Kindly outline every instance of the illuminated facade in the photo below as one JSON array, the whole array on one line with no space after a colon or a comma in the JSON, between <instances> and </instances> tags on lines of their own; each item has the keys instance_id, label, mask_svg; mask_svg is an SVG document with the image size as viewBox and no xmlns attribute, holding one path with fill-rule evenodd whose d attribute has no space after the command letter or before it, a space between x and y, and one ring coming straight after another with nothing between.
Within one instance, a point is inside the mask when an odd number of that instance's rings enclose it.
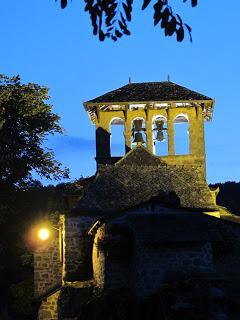
<instances>
[{"instance_id":1,"label":"illuminated facade","mask_svg":"<svg viewBox=\"0 0 240 320\"><path fill-rule=\"evenodd\" d=\"M144 144L149 152L155 154L156 152L155 144L162 141L156 135L156 123L163 122L163 132L167 141L168 151L166 155L163 159L167 164L182 165L200 165L205 169L204 120L211 121L214 103L214 100L206 96L180 86L168 81L169 82L132 83L97 98L84 103L85 108L88 113L92 123L96 125L96 159L98 164L111 164L120 159L111 156L110 139L111 141L111 125L124 125L125 149L127 153L135 145L133 132L135 120L142 120ZM175 148L175 132L174 128L176 123L184 123L185 121L189 124L188 132L189 136L189 152L185 155L176 155Z\"/></svg>"},{"instance_id":2,"label":"illuminated facade","mask_svg":"<svg viewBox=\"0 0 240 320\"><path fill-rule=\"evenodd\" d=\"M48 247L35 253L35 292L40 302L39 319L96 319L99 309L103 310L102 297L107 295L110 290L112 296L125 292L146 307L151 302L151 309L142 313L157 309L159 313L163 312L169 319L183 319L183 317L199 314L199 319L219 319L216 317L231 315L227 307L226 296L231 295L232 303L240 296L240 292L234 294L230 292L234 282L240 281L240 238L239 218L216 204L217 190L211 190L206 182L204 122L212 119L214 100L203 95L170 82L153 83L132 83L83 104L92 122L96 127L96 151L97 173L90 181L82 197L71 211L60 216L59 224L60 230L59 237L51 241ZM112 156L111 143L111 126L123 126L125 154L120 157ZM177 130L181 124L186 130L187 147L183 154L177 151ZM90 301L96 307L87 310ZM129 315L125 315L125 319L134 319ZM162 149L165 145L165 154L161 155ZM106 315L101 318L108 319Z\"/></svg>"}]
</instances>

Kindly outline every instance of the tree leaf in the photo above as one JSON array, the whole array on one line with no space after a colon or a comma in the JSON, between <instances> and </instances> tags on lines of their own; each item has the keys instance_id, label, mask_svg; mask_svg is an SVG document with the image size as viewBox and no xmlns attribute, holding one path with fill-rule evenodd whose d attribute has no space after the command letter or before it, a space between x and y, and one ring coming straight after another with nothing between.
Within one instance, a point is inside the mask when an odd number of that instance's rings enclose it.
<instances>
[{"instance_id":1,"label":"tree leaf","mask_svg":"<svg viewBox=\"0 0 240 320\"><path fill-rule=\"evenodd\" d=\"M177 17L181 25L182 25L182 21L181 17L177 14L176 15Z\"/></svg>"},{"instance_id":2,"label":"tree leaf","mask_svg":"<svg viewBox=\"0 0 240 320\"><path fill-rule=\"evenodd\" d=\"M124 34L129 35L130 35L130 32L124 24L119 20L118 22L121 29Z\"/></svg>"},{"instance_id":3,"label":"tree leaf","mask_svg":"<svg viewBox=\"0 0 240 320\"><path fill-rule=\"evenodd\" d=\"M116 36L119 38L121 38L123 34L117 29L115 31Z\"/></svg>"},{"instance_id":4,"label":"tree leaf","mask_svg":"<svg viewBox=\"0 0 240 320\"><path fill-rule=\"evenodd\" d=\"M127 4L130 10L131 13L132 9L133 0L127 0Z\"/></svg>"},{"instance_id":5,"label":"tree leaf","mask_svg":"<svg viewBox=\"0 0 240 320\"><path fill-rule=\"evenodd\" d=\"M193 7L197 6L198 2L198 0L191 0L192 7Z\"/></svg>"},{"instance_id":6,"label":"tree leaf","mask_svg":"<svg viewBox=\"0 0 240 320\"><path fill-rule=\"evenodd\" d=\"M127 20L130 21L131 21L131 11L129 7L130 6L128 6L124 3L122 4L126 15Z\"/></svg>"},{"instance_id":7,"label":"tree leaf","mask_svg":"<svg viewBox=\"0 0 240 320\"><path fill-rule=\"evenodd\" d=\"M68 3L68 1L66 0L61 0L61 7L62 9L66 8L66 7Z\"/></svg>"},{"instance_id":8,"label":"tree leaf","mask_svg":"<svg viewBox=\"0 0 240 320\"><path fill-rule=\"evenodd\" d=\"M162 28L166 28L166 26L167 26L170 14L169 9L167 8L165 8L162 14L162 18L161 25Z\"/></svg>"},{"instance_id":9,"label":"tree leaf","mask_svg":"<svg viewBox=\"0 0 240 320\"><path fill-rule=\"evenodd\" d=\"M151 0L144 0L142 7L142 10L146 9L146 7L150 4Z\"/></svg>"},{"instance_id":10,"label":"tree leaf","mask_svg":"<svg viewBox=\"0 0 240 320\"><path fill-rule=\"evenodd\" d=\"M93 28L93 34L96 35L97 35L98 31L98 28L96 24L95 24Z\"/></svg>"},{"instance_id":11,"label":"tree leaf","mask_svg":"<svg viewBox=\"0 0 240 320\"><path fill-rule=\"evenodd\" d=\"M177 18L173 17L172 18L170 21L167 25L165 30L167 33L168 34L164 33L167 34L165 35L172 36L175 31L176 31L176 27L177 23L176 24L176 19Z\"/></svg>"},{"instance_id":12,"label":"tree leaf","mask_svg":"<svg viewBox=\"0 0 240 320\"><path fill-rule=\"evenodd\" d=\"M111 39L116 42L117 41L117 37L113 35L112 34Z\"/></svg>"},{"instance_id":13,"label":"tree leaf","mask_svg":"<svg viewBox=\"0 0 240 320\"><path fill-rule=\"evenodd\" d=\"M184 28L182 26L176 31L177 35L177 40L178 42L182 42L184 38Z\"/></svg>"},{"instance_id":14,"label":"tree leaf","mask_svg":"<svg viewBox=\"0 0 240 320\"><path fill-rule=\"evenodd\" d=\"M122 23L127 27L126 19L124 18L122 12L120 12L121 20L122 18Z\"/></svg>"},{"instance_id":15,"label":"tree leaf","mask_svg":"<svg viewBox=\"0 0 240 320\"><path fill-rule=\"evenodd\" d=\"M192 41L192 36L191 31L192 31L191 27L187 24L185 24L185 26L188 30L191 43Z\"/></svg>"},{"instance_id":16,"label":"tree leaf","mask_svg":"<svg viewBox=\"0 0 240 320\"><path fill-rule=\"evenodd\" d=\"M163 5L161 1L158 1L154 6L154 26L156 26L162 18L162 13L161 11L163 7Z\"/></svg>"},{"instance_id":17,"label":"tree leaf","mask_svg":"<svg viewBox=\"0 0 240 320\"><path fill-rule=\"evenodd\" d=\"M86 4L85 9L85 11L90 11L91 10L93 6L94 0L85 0Z\"/></svg>"},{"instance_id":18,"label":"tree leaf","mask_svg":"<svg viewBox=\"0 0 240 320\"><path fill-rule=\"evenodd\" d=\"M99 33L99 39L100 41L104 41L105 39L105 34L104 33L100 28Z\"/></svg>"}]
</instances>

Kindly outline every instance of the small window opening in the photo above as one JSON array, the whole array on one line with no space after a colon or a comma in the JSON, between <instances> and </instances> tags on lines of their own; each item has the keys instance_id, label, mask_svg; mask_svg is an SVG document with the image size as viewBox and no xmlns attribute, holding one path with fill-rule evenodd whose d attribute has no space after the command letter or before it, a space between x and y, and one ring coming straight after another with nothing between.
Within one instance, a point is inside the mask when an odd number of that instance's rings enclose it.
<instances>
[{"instance_id":1,"label":"small window opening","mask_svg":"<svg viewBox=\"0 0 240 320\"><path fill-rule=\"evenodd\" d=\"M142 118L135 118L132 122L132 141L131 148L133 148L140 144L146 147L146 127L145 120Z\"/></svg>"},{"instance_id":2,"label":"small window opening","mask_svg":"<svg viewBox=\"0 0 240 320\"><path fill-rule=\"evenodd\" d=\"M125 153L125 147L124 128L124 123L123 119L117 118L113 118L110 125L111 136L110 140L111 142L110 147L111 145L111 155L112 157L116 157L123 156Z\"/></svg>"},{"instance_id":3,"label":"small window opening","mask_svg":"<svg viewBox=\"0 0 240 320\"><path fill-rule=\"evenodd\" d=\"M188 117L189 116L180 114L180 115L177 116L174 121L174 129L175 137L174 141L175 153L176 155L180 155L189 154L189 124Z\"/></svg>"},{"instance_id":4,"label":"small window opening","mask_svg":"<svg viewBox=\"0 0 240 320\"><path fill-rule=\"evenodd\" d=\"M164 156L168 155L168 144L167 119L163 116L157 116L153 121L152 127L153 133L153 153L158 156Z\"/></svg>"}]
</instances>

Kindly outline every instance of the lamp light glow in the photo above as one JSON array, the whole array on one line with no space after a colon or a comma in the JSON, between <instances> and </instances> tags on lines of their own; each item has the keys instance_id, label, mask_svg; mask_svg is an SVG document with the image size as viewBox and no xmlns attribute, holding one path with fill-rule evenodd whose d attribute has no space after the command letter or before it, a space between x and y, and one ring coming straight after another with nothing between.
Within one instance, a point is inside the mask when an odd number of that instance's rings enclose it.
<instances>
[{"instance_id":1,"label":"lamp light glow","mask_svg":"<svg viewBox=\"0 0 240 320\"><path fill-rule=\"evenodd\" d=\"M47 240L49 238L50 234L49 230L46 228L42 228L38 231L38 235L39 239L41 239L43 241Z\"/></svg>"}]
</instances>

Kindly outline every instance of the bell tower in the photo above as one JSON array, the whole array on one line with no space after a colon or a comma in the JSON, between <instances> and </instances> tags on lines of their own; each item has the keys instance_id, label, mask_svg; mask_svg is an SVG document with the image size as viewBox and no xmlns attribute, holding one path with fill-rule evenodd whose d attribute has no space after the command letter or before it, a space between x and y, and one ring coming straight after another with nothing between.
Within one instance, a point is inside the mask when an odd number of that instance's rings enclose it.
<instances>
[{"instance_id":1,"label":"bell tower","mask_svg":"<svg viewBox=\"0 0 240 320\"><path fill-rule=\"evenodd\" d=\"M111 134L110 129L112 124L117 125L124 124L125 154L137 146L141 145L147 148L149 152L160 157L169 165L182 166L197 166L201 167L205 176L205 153L204 130L204 121L211 121L214 104L214 100L204 95L173 83L169 81L163 82L131 83L84 103L84 107L96 129L96 158L97 166L109 164L113 164L121 158L111 156ZM181 136L177 137L177 131L181 124L186 126L186 135L188 142L188 148L182 153L177 152L176 144L178 139L182 142ZM163 150L163 145L165 149L165 155L158 155L157 150Z\"/></svg>"}]
</instances>

